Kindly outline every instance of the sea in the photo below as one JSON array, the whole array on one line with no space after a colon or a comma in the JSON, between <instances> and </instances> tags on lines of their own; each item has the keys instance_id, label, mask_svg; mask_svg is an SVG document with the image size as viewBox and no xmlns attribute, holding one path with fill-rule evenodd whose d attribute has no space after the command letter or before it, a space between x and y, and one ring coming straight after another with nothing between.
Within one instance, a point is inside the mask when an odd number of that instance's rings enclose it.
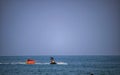
<instances>
[{"instance_id":1,"label":"sea","mask_svg":"<svg viewBox=\"0 0 120 75\"><path fill-rule=\"evenodd\" d=\"M120 75L120 56L106 56L90 55L83 55L79 56L79 55L77 56L53 56L57 64L49 64L50 62L50 58L51 56L0 56L0 75ZM33 59L37 62L34 64L26 64L26 60L28 59Z\"/></svg>"}]
</instances>

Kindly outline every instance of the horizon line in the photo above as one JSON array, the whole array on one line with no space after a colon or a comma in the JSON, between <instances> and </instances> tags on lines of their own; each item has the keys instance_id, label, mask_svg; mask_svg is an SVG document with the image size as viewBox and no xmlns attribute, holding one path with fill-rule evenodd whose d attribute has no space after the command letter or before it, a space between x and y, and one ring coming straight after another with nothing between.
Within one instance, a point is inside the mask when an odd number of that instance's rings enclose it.
<instances>
[{"instance_id":1,"label":"horizon line","mask_svg":"<svg viewBox=\"0 0 120 75\"><path fill-rule=\"evenodd\" d=\"M90 54L87 54L83 55L0 55L1 56L120 56L120 55L116 54L110 55L112 54L105 54L107 55L103 54L92 54L94 55Z\"/></svg>"}]
</instances>

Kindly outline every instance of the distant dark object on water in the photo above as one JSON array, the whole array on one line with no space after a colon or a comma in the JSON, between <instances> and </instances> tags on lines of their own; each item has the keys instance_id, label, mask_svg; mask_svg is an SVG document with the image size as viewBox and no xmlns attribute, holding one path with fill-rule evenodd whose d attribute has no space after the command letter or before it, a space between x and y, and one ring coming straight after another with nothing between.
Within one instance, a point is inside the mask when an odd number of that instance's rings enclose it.
<instances>
[{"instance_id":1,"label":"distant dark object on water","mask_svg":"<svg viewBox=\"0 0 120 75\"><path fill-rule=\"evenodd\" d=\"M56 63L53 57L51 57L50 60L50 64L56 64Z\"/></svg>"},{"instance_id":2,"label":"distant dark object on water","mask_svg":"<svg viewBox=\"0 0 120 75\"><path fill-rule=\"evenodd\" d=\"M90 75L94 75L92 72Z\"/></svg>"}]
</instances>

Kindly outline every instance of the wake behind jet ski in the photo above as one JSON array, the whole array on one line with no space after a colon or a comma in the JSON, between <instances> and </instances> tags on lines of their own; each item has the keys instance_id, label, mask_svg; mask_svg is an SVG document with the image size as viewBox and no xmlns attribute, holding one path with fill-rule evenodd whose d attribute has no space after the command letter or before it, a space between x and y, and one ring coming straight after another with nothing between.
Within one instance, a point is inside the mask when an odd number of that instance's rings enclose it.
<instances>
[{"instance_id":1,"label":"wake behind jet ski","mask_svg":"<svg viewBox=\"0 0 120 75\"><path fill-rule=\"evenodd\" d=\"M50 59L50 64L57 64L52 56Z\"/></svg>"}]
</instances>

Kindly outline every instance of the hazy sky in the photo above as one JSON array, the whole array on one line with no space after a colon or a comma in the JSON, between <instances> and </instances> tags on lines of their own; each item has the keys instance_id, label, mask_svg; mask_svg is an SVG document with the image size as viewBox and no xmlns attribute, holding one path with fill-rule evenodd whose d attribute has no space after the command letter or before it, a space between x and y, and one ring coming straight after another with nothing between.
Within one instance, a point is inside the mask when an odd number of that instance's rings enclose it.
<instances>
[{"instance_id":1,"label":"hazy sky","mask_svg":"<svg viewBox=\"0 0 120 75\"><path fill-rule=\"evenodd\" d=\"M0 0L0 55L120 55L120 1L118 0Z\"/></svg>"}]
</instances>

